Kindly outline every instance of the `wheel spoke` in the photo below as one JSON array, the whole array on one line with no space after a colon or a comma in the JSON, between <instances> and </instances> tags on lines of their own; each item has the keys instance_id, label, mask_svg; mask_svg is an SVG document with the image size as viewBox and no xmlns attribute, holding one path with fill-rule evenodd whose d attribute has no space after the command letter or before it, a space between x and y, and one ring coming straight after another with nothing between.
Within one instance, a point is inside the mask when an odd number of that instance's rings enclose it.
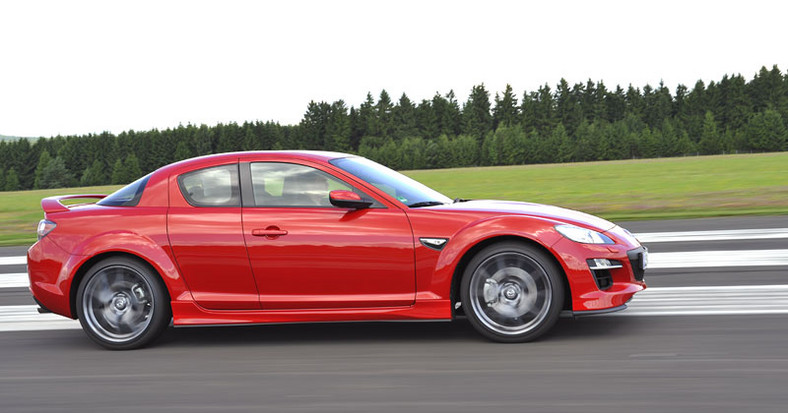
<instances>
[{"instance_id":1,"label":"wheel spoke","mask_svg":"<svg viewBox=\"0 0 788 413\"><path fill-rule=\"evenodd\" d=\"M543 267L531 257L517 252L503 252L489 257L480 263L471 276L470 289L471 306L481 323L488 328L501 334L510 335L522 334L535 328L546 316L551 304L552 286L549 278Z\"/></svg>"},{"instance_id":2,"label":"wheel spoke","mask_svg":"<svg viewBox=\"0 0 788 413\"><path fill-rule=\"evenodd\" d=\"M123 342L133 339L143 333L149 324L154 310L151 292L151 286L144 276L132 268L124 265L117 265L100 270L89 280L84 292L83 309L85 320L93 332L109 342Z\"/></svg>"}]
</instances>

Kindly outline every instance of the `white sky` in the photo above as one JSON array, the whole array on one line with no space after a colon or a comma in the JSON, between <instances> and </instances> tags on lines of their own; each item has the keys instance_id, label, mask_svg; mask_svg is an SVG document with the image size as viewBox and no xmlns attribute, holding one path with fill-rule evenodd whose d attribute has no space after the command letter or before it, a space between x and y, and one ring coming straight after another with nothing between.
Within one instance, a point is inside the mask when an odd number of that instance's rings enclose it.
<instances>
[{"instance_id":1,"label":"white sky","mask_svg":"<svg viewBox=\"0 0 788 413\"><path fill-rule=\"evenodd\" d=\"M788 2L780 1L510 1L262 1L0 1L0 134L16 136L48 136L173 127L180 123L213 124L232 121L274 120L288 125L299 122L310 100L338 101L358 107L370 90L375 98L385 88L395 101L404 91L414 102L454 89L462 104L474 84L484 83L492 96L509 82L519 96L546 83L553 87L563 76L570 83L603 80L608 87L657 85L661 79L672 90L681 82L692 88L696 80L717 81L725 74L742 74L749 81L761 66L779 65L784 74L788 66L788 34L785 23Z\"/></svg>"}]
</instances>

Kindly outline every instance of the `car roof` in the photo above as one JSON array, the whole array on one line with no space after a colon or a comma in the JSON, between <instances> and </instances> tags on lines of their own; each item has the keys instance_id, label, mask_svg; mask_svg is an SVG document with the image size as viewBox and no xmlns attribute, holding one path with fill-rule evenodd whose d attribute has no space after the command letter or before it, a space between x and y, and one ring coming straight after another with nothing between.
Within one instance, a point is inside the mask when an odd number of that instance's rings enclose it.
<instances>
[{"instance_id":1,"label":"car roof","mask_svg":"<svg viewBox=\"0 0 788 413\"><path fill-rule=\"evenodd\" d=\"M327 162L333 159L357 156L355 155L339 152L321 151L297 150L283 150L279 151L244 151L213 154L206 155L187 159L164 166L158 169L155 173L163 173L168 174L171 170L194 164L231 162L239 159L243 160L273 158L280 160L292 159L293 160L305 160L323 163Z\"/></svg>"}]
</instances>

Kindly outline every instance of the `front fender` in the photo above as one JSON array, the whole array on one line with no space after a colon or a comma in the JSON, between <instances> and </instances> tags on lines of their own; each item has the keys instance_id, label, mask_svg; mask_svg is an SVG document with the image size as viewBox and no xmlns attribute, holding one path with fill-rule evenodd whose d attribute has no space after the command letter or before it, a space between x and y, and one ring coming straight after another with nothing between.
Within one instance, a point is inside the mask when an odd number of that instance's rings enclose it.
<instances>
[{"instance_id":1,"label":"front fender","mask_svg":"<svg viewBox=\"0 0 788 413\"><path fill-rule=\"evenodd\" d=\"M440 221L441 217L435 216L412 219L416 236L436 237L440 236L450 239L441 251L430 251L425 247L417 244L417 257L421 256L419 268L419 297L425 299L450 300L452 286L456 270L466 255L481 244L496 238L521 238L537 244L549 251L560 263L560 259L551 246L563 237L553 228L558 222L547 219L513 215L490 216L467 223L452 232L440 232L440 228L446 229L452 225ZM431 276L427 277L427 261L432 261ZM431 255L433 260L428 259Z\"/></svg>"}]
</instances>

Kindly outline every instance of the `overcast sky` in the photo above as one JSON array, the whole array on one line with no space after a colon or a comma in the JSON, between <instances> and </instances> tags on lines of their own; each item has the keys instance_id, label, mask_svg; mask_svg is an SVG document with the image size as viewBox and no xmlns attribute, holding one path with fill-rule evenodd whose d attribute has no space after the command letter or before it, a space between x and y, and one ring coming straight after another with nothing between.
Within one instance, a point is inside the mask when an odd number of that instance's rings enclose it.
<instances>
[{"instance_id":1,"label":"overcast sky","mask_svg":"<svg viewBox=\"0 0 788 413\"><path fill-rule=\"evenodd\" d=\"M553 87L562 77L571 83L603 80L608 87L665 83L673 91L680 82L692 87L697 79L718 80L725 74L741 74L749 81L761 66L778 65L784 73L788 67L787 2L781 1L499 1L252 1L19 1L0 2L0 135L47 136L174 127L180 123L209 124L234 121L273 120L287 125L299 122L310 100L339 101L358 107L370 90L376 98L383 88L396 100L404 92L416 102L453 89L463 103L473 85L484 83L492 96L510 83L519 96L546 83Z\"/></svg>"}]
</instances>

